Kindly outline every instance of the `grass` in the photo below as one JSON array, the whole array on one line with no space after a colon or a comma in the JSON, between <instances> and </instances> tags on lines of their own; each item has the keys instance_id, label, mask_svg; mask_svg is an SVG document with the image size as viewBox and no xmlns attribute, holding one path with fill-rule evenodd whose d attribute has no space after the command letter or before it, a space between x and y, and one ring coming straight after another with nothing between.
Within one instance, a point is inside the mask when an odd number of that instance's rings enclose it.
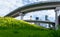
<instances>
[{"instance_id":1,"label":"grass","mask_svg":"<svg viewBox=\"0 0 60 37\"><path fill-rule=\"evenodd\" d=\"M0 17L0 37L60 37L60 30L54 31L56 30L50 30L40 26L38 26L34 24L30 24L27 22L21 20L17 20L13 18L7 17Z\"/></svg>"}]
</instances>

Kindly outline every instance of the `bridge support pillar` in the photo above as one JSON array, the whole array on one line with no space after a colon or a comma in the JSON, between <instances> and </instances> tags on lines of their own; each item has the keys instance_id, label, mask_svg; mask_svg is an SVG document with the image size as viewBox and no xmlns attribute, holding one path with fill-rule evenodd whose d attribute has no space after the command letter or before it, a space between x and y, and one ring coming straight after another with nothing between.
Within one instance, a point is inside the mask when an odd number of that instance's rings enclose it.
<instances>
[{"instance_id":1,"label":"bridge support pillar","mask_svg":"<svg viewBox=\"0 0 60 37\"><path fill-rule=\"evenodd\" d=\"M21 20L23 20L24 14L22 13L18 14L21 16Z\"/></svg>"},{"instance_id":2,"label":"bridge support pillar","mask_svg":"<svg viewBox=\"0 0 60 37\"><path fill-rule=\"evenodd\" d=\"M55 27L56 31L58 28L58 19L60 8L60 7L56 7L55 12Z\"/></svg>"}]
</instances>

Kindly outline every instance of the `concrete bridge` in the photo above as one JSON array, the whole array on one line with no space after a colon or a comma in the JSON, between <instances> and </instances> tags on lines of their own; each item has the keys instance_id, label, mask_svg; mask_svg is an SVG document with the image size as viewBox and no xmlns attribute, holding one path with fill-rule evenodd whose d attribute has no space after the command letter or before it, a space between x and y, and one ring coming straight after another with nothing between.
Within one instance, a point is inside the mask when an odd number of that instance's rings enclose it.
<instances>
[{"instance_id":1,"label":"concrete bridge","mask_svg":"<svg viewBox=\"0 0 60 37\"><path fill-rule=\"evenodd\" d=\"M56 2L45 2L37 3L29 5L28 5L18 8L15 10L6 15L5 18L7 16L14 17L21 16L21 20L22 20L24 15L27 13L34 11L41 10L54 9L55 11L55 28L58 29L58 15L57 15L60 10L60 1Z\"/></svg>"},{"instance_id":2,"label":"concrete bridge","mask_svg":"<svg viewBox=\"0 0 60 37\"><path fill-rule=\"evenodd\" d=\"M53 22L47 21L35 20L23 20L27 22L33 23L39 26L43 23L44 24L48 24L48 27L54 29L55 27L55 23ZM54 27L51 27L52 26Z\"/></svg>"}]
</instances>

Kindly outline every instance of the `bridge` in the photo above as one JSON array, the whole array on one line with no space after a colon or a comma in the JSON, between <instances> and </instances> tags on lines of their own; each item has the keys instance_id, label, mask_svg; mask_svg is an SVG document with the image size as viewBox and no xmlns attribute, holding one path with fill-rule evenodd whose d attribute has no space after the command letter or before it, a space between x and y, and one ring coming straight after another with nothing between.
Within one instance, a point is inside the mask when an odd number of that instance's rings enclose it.
<instances>
[{"instance_id":1,"label":"bridge","mask_svg":"<svg viewBox=\"0 0 60 37\"><path fill-rule=\"evenodd\" d=\"M24 15L27 13L34 11L42 10L53 9L55 10L55 28L58 29L58 14L57 16L59 9L60 11L60 1L58 2L45 2L37 3L29 5L28 5L18 8L15 10L6 15L5 18L7 16L14 17L21 16L21 20L22 20Z\"/></svg>"},{"instance_id":2,"label":"bridge","mask_svg":"<svg viewBox=\"0 0 60 37\"><path fill-rule=\"evenodd\" d=\"M54 30L55 26L55 23L53 22L47 21L35 20L23 20L27 22L33 23L39 26L43 23L44 24L48 24L48 27L51 28L52 28L51 25L52 25Z\"/></svg>"}]
</instances>

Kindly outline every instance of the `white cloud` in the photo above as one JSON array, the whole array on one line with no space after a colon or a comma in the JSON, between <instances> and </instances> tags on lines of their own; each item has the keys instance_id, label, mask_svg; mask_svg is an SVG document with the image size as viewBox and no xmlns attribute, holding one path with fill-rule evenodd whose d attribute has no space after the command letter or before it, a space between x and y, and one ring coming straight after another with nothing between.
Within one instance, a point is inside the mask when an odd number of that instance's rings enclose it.
<instances>
[{"instance_id":1,"label":"white cloud","mask_svg":"<svg viewBox=\"0 0 60 37\"><path fill-rule=\"evenodd\" d=\"M0 16L5 16L7 14L17 8L23 6L22 2L21 1L21 0L19 1L21 2L16 2L20 0L0 0ZM2 13L1 14L1 12L2 12ZM5 15L3 15L3 14L4 14Z\"/></svg>"}]
</instances>

